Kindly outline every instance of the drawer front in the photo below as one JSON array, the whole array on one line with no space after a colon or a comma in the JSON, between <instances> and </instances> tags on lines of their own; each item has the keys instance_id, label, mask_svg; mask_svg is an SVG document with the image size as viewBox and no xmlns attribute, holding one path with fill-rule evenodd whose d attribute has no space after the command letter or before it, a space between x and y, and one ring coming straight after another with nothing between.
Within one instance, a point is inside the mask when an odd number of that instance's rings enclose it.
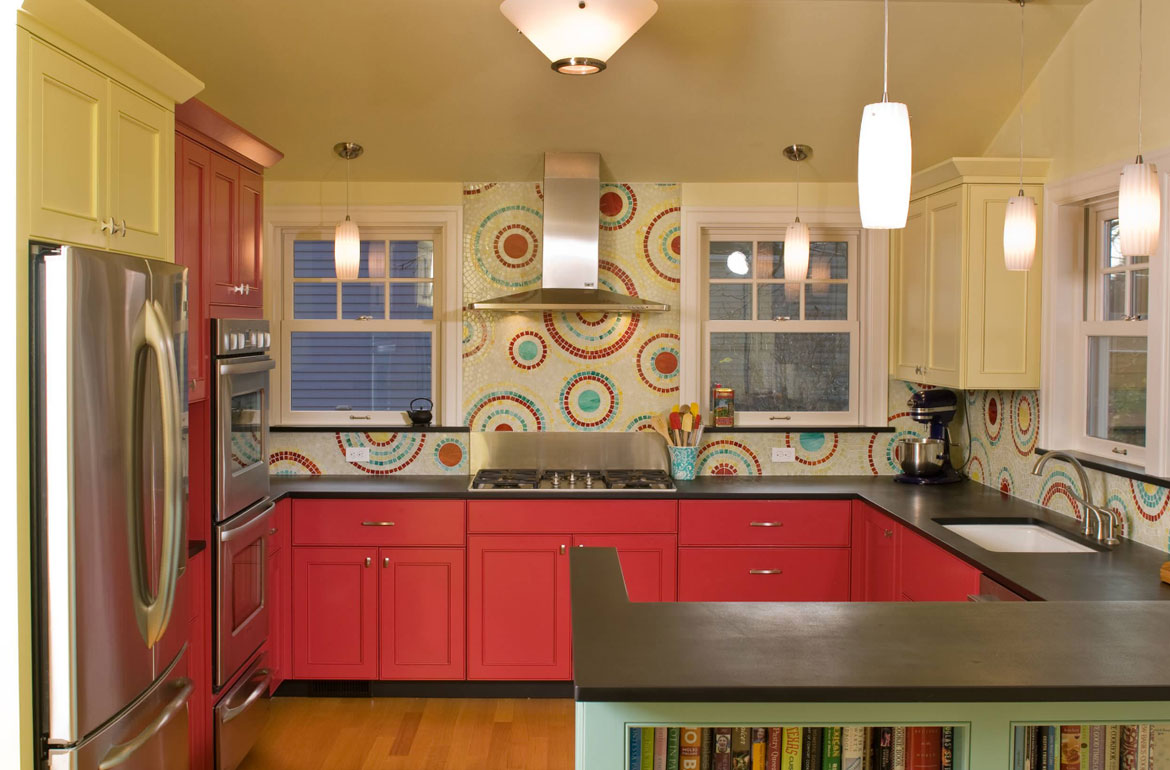
<instances>
[{"instance_id":1,"label":"drawer front","mask_svg":"<svg viewBox=\"0 0 1170 770\"><path fill-rule=\"evenodd\" d=\"M672 500L638 500L634 499L612 500L563 499L472 501L468 502L468 531L476 533L672 533L677 531L677 502Z\"/></svg>"},{"instance_id":2,"label":"drawer front","mask_svg":"<svg viewBox=\"0 0 1170 770\"><path fill-rule=\"evenodd\" d=\"M850 585L849 549L829 548L679 548L679 601L848 601Z\"/></svg>"},{"instance_id":3,"label":"drawer front","mask_svg":"<svg viewBox=\"0 0 1170 770\"><path fill-rule=\"evenodd\" d=\"M464 502L456 500L362 500L337 499L333 500L295 500L293 510L293 544L300 546L461 546L464 542Z\"/></svg>"},{"instance_id":4,"label":"drawer front","mask_svg":"<svg viewBox=\"0 0 1170 770\"><path fill-rule=\"evenodd\" d=\"M789 500L775 501L762 500L758 501L682 501L680 509L679 545L714 546L848 546L850 542L850 502L845 500Z\"/></svg>"}]
</instances>

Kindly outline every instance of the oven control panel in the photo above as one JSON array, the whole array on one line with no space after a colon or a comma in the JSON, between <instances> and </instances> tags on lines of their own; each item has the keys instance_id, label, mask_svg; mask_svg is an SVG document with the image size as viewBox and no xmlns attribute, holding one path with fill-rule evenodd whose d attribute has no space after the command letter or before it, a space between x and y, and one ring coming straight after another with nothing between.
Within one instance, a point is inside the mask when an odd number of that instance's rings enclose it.
<instances>
[{"instance_id":1,"label":"oven control panel","mask_svg":"<svg viewBox=\"0 0 1170 770\"><path fill-rule=\"evenodd\" d=\"M271 338L268 321L263 319L212 319L212 341L216 357L265 354L271 346Z\"/></svg>"}]
</instances>

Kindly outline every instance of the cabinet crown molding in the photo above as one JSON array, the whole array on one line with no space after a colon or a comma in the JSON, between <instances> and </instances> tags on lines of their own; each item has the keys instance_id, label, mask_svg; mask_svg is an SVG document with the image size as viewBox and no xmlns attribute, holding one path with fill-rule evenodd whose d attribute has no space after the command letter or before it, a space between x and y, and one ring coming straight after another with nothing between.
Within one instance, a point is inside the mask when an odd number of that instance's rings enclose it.
<instances>
[{"instance_id":1,"label":"cabinet crown molding","mask_svg":"<svg viewBox=\"0 0 1170 770\"><path fill-rule=\"evenodd\" d=\"M1020 162L1019 157L954 157L915 173L912 178L911 198L916 198L942 187L963 183L1002 183L1019 178ZM1024 184L1045 184L1051 160L1047 158L1025 158L1023 162Z\"/></svg>"}]
</instances>

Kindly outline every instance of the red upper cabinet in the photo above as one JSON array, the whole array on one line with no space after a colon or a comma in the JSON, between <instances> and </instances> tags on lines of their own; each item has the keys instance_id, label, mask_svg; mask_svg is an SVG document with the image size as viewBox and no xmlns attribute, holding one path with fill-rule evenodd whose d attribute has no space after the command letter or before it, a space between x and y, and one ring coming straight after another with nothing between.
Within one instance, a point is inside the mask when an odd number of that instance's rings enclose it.
<instances>
[{"instance_id":1,"label":"red upper cabinet","mask_svg":"<svg viewBox=\"0 0 1170 770\"><path fill-rule=\"evenodd\" d=\"M465 605L464 550L433 548L383 548L380 552L380 582L379 645L380 675L382 679L435 680L463 679L465 675Z\"/></svg>"},{"instance_id":2,"label":"red upper cabinet","mask_svg":"<svg viewBox=\"0 0 1170 770\"><path fill-rule=\"evenodd\" d=\"M210 205L212 236L207 265L209 298L210 304L233 305L243 300L242 292L234 291L241 284L236 275L235 264L239 249L240 187L239 165L224 157L212 154L212 174L210 180Z\"/></svg>"},{"instance_id":3,"label":"red upper cabinet","mask_svg":"<svg viewBox=\"0 0 1170 770\"><path fill-rule=\"evenodd\" d=\"M262 292L263 270L262 262L263 218L263 180L261 176L241 166L239 174L239 212L238 247L235 260L235 276L245 288L242 301L236 304L262 309Z\"/></svg>"},{"instance_id":4,"label":"red upper cabinet","mask_svg":"<svg viewBox=\"0 0 1170 770\"><path fill-rule=\"evenodd\" d=\"M188 376L189 402L196 402L207 398L209 366L206 288L204 284L204 265L211 235L210 200L211 151L180 134L176 138L176 263L188 268Z\"/></svg>"},{"instance_id":5,"label":"red upper cabinet","mask_svg":"<svg viewBox=\"0 0 1170 770\"><path fill-rule=\"evenodd\" d=\"M292 676L305 679L376 679L378 675L378 570L374 568L378 553L376 548L296 548L293 557L293 651Z\"/></svg>"},{"instance_id":6,"label":"red upper cabinet","mask_svg":"<svg viewBox=\"0 0 1170 770\"><path fill-rule=\"evenodd\" d=\"M910 601L966 601L969 595L978 594L981 571L924 538L909 531L903 531L901 535L899 579L901 598Z\"/></svg>"},{"instance_id":7,"label":"red upper cabinet","mask_svg":"<svg viewBox=\"0 0 1170 770\"><path fill-rule=\"evenodd\" d=\"M573 542L575 547L612 547L617 549L619 560L629 599L634 602L652 602L675 601L677 594L677 555L676 538L672 535L619 534L613 535L599 535L574 535Z\"/></svg>"},{"instance_id":8,"label":"red upper cabinet","mask_svg":"<svg viewBox=\"0 0 1170 770\"><path fill-rule=\"evenodd\" d=\"M852 577L851 601L897 601L900 597L897 583L898 575L898 550L903 527L885 515L860 502L853 502Z\"/></svg>"},{"instance_id":9,"label":"red upper cabinet","mask_svg":"<svg viewBox=\"0 0 1170 770\"><path fill-rule=\"evenodd\" d=\"M571 626L568 549L573 539L569 535L477 535L468 537L468 575L467 586L468 678L475 680L565 680L571 678Z\"/></svg>"}]
</instances>

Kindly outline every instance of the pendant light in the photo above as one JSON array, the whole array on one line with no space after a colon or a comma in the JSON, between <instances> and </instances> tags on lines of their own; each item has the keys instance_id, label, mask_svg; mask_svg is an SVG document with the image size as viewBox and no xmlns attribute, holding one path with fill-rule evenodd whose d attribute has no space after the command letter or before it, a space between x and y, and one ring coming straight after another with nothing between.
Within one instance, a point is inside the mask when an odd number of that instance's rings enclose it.
<instances>
[{"instance_id":1,"label":"pendant light","mask_svg":"<svg viewBox=\"0 0 1170 770\"><path fill-rule=\"evenodd\" d=\"M783 253L784 277L786 281L803 281L807 279L809 263L810 235L808 226L800 221L799 174L799 163L811 156L812 148L806 145L794 144L784 148L783 153L789 160L796 163L796 220L786 228Z\"/></svg>"},{"instance_id":2,"label":"pendant light","mask_svg":"<svg viewBox=\"0 0 1170 770\"><path fill-rule=\"evenodd\" d=\"M1018 195L1008 200L1005 215L1003 242L1005 266L1008 271L1028 271L1034 262L1037 226L1036 203L1032 198L1025 196L1023 188L1024 114L1024 54L1025 50L1024 23L1024 8L1027 0L1011 0L1020 4L1020 47L1019 102L1020 119L1019 134L1019 156L1020 186Z\"/></svg>"},{"instance_id":3,"label":"pendant light","mask_svg":"<svg viewBox=\"0 0 1170 770\"><path fill-rule=\"evenodd\" d=\"M503 0L500 6L501 13L552 62L552 69L563 74L574 75L595 74L605 69L607 60L657 12L658 6L654 0Z\"/></svg>"},{"instance_id":4,"label":"pendant light","mask_svg":"<svg viewBox=\"0 0 1170 770\"><path fill-rule=\"evenodd\" d=\"M1119 219L1119 243L1121 254L1126 257L1148 257L1156 252L1159 239L1161 208L1160 192L1156 166L1144 162L1142 154L1142 103L1143 49L1142 43L1143 3L1139 0L1138 71L1138 152L1135 162L1123 167L1120 184L1118 213Z\"/></svg>"},{"instance_id":5,"label":"pendant light","mask_svg":"<svg viewBox=\"0 0 1170 770\"><path fill-rule=\"evenodd\" d=\"M908 110L906 104L888 101L888 60L889 0L884 1L884 23L883 96L881 102L866 105L863 111L858 153L858 190L860 211L863 227L870 229L902 229L906 224L911 184L912 147Z\"/></svg>"},{"instance_id":6,"label":"pendant light","mask_svg":"<svg viewBox=\"0 0 1170 770\"><path fill-rule=\"evenodd\" d=\"M334 152L346 161L346 215L344 221L338 224L335 231L334 250L334 260L336 277L340 280L352 280L358 278L360 265L360 232L358 226L349 217L349 162L363 153L364 149L361 145L351 142L342 142L334 146Z\"/></svg>"}]
</instances>

